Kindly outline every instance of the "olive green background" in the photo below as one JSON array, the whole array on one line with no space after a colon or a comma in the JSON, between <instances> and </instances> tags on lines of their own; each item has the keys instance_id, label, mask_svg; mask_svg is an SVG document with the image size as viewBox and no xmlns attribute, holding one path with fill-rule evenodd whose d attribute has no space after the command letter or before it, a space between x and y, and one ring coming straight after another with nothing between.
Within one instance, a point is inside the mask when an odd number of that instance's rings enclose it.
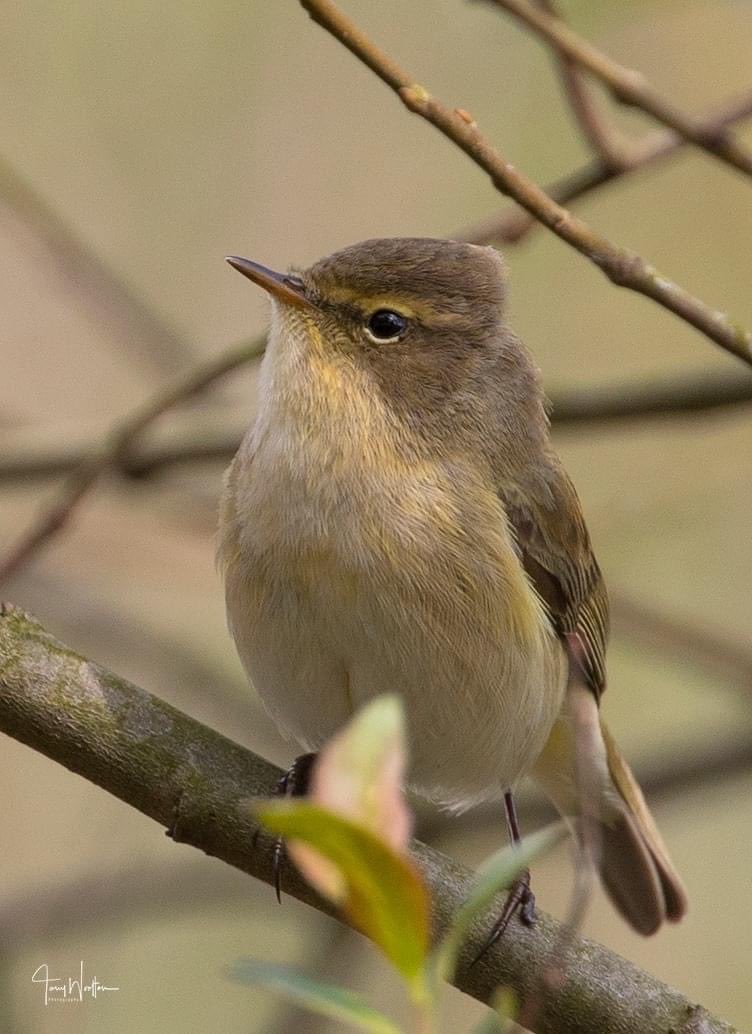
<instances>
[{"instance_id":1,"label":"olive green background","mask_svg":"<svg viewBox=\"0 0 752 1034\"><path fill-rule=\"evenodd\" d=\"M0 48L0 133L4 158L186 344L169 348L145 334L14 205L8 174L0 175L0 438L9 452L21 437L94 443L110 423L191 362L265 326L265 299L222 262L226 253L243 253L274 267L305 263L352 241L381 235L449 235L503 203L483 174L428 125L407 114L387 89L308 19L296 3L28 2L6 6ZM288 962L366 990L391 1009L402 1000L384 966L365 942L291 900L278 907L269 889L166 838L152 822L33 752L3 737L1 759L0 1029L11 1034L318 1031L328 1029L262 993L227 983L222 968L245 954ZM109 482L89 498L71 527L1 594L33 610L59 637L277 762L292 757L247 687L225 628L222 592L213 562L215 511L222 465L205 463L135 483ZM558 444L579 491L612 594L750 651L751 503L749 408L724 414L556 433ZM587 157L545 49L494 9L454 0L348 0L347 11L439 98L469 110L508 159L544 183ZM585 930L742 1027L752 1026L751 939L752 874L750 769L654 801L657 817L689 889L692 910L685 922L648 941L631 934L598 895ZM548 390L734 369L735 361L656 305L611 286L590 263L541 230L520 247L509 249L512 323L536 354ZM637 250L703 299L751 325L752 183L706 156L685 151L674 160L611 187L577 207L594 228ZM752 740L751 668L698 666L691 652L629 627L617 609L605 712L638 772L653 771L710 748ZM579 1L563 5L579 29L624 63L640 68L680 105L699 114L748 85L752 6L747 0ZM30 974L45 961L57 975L73 975L83 959L87 973L121 989L86 1004L45 1007ZM471 864L503 839L503 818L485 813L471 826L443 820L434 841ZM0 483L0 544L6 547L54 490L51 482ZM254 414L254 372L245 370L191 408L197 421ZM565 848L534 870L541 907L563 915L571 884L571 861ZM481 1007L448 991L446 1029L466 1030ZM635 134L649 123L619 113L618 124Z\"/></svg>"}]
</instances>

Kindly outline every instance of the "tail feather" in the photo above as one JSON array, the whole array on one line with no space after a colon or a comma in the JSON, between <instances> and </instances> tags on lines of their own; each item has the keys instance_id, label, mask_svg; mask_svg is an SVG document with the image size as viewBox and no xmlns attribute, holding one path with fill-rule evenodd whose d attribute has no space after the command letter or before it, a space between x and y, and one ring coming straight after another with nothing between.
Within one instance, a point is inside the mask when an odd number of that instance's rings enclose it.
<instances>
[{"instance_id":1,"label":"tail feather","mask_svg":"<svg viewBox=\"0 0 752 1034\"><path fill-rule=\"evenodd\" d=\"M620 913L635 930L646 937L657 931L666 917L666 907L661 882L649 851L632 816L626 811L613 822L599 824L600 852L598 863L601 880L612 902Z\"/></svg>"},{"instance_id":2,"label":"tail feather","mask_svg":"<svg viewBox=\"0 0 752 1034\"><path fill-rule=\"evenodd\" d=\"M665 920L678 921L687 910L687 896L635 778L610 733L600 719L597 702L584 686L570 685L563 711L532 774L561 813L577 827L583 808L581 779L578 774L584 763L587 769L587 792L595 798L586 809L595 821L598 835L597 862L602 883L616 909L637 932L647 936L656 932ZM580 708L580 722L584 711L588 727L577 757L573 714L576 706Z\"/></svg>"},{"instance_id":3,"label":"tail feather","mask_svg":"<svg viewBox=\"0 0 752 1034\"><path fill-rule=\"evenodd\" d=\"M664 901L665 915L669 921L678 922L687 911L688 901L682 882L671 861L665 844L658 830L639 786L607 727L601 721L601 730L605 746L611 778L627 808L629 818L635 826L642 843L647 850L658 877Z\"/></svg>"}]
</instances>

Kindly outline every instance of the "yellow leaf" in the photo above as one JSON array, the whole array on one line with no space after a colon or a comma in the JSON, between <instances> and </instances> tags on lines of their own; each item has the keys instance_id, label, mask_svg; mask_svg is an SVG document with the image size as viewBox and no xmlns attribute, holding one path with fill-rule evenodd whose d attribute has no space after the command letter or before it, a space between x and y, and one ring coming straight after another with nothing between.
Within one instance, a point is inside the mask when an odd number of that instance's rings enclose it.
<instances>
[{"instance_id":1,"label":"yellow leaf","mask_svg":"<svg viewBox=\"0 0 752 1034\"><path fill-rule=\"evenodd\" d=\"M410 984L416 997L422 995L424 966L429 946L429 904L427 891L414 864L365 827L309 801L277 801L255 807L260 819L268 829L287 837L292 855L297 864L296 843L301 842L312 847L338 870L344 881L344 892L332 899L343 908L353 924L376 943ZM325 882L317 884L315 868L312 872L314 885L325 895L329 889Z\"/></svg>"}]
</instances>

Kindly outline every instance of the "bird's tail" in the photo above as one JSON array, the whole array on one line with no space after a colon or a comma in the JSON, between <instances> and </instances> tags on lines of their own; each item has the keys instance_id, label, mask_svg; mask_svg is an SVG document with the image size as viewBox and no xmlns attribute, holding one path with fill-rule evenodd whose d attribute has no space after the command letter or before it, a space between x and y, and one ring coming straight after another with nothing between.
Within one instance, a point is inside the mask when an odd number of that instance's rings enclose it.
<instances>
[{"instance_id":1,"label":"bird's tail","mask_svg":"<svg viewBox=\"0 0 752 1034\"><path fill-rule=\"evenodd\" d=\"M688 898L634 776L600 717L597 703L589 688L573 682L568 688L567 701L533 773L534 777L562 814L579 830L583 830L582 815L589 816L595 835L594 853L603 885L616 908L635 930L645 936L656 932L664 920L679 921L686 911ZM576 730L584 725L586 730L582 735Z\"/></svg>"}]
</instances>

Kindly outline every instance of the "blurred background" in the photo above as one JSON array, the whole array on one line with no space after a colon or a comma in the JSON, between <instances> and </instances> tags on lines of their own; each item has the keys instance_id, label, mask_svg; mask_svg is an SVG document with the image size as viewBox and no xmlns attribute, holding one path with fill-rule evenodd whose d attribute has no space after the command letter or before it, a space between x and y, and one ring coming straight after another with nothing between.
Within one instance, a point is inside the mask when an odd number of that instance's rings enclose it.
<instances>
[{"instance_id":1,"label":"blurred background","mask_svg":"<svg viewBox=\"0 0 752 1034\"><path fill-rule=\"evenodd\" d=\"M302 264L372 235L452 235L505 204L481 172L431 127L408 115L386 88L293 3L57 3L29 0L6 7L0 49L0 227L0 428L0 545L5 552L59 487L61 458L97 445L112 424L184 370L265 327L266 300L222 261L227 253L245 254L276 268ZM750 409L742 405L705 414L555 428L556 443L577 486L615 606L606 715L644 784L691 898L689 918L649 941L632 934L599 895L590 911L585 931L741 1027L752 1025L750 914L752 903L752 718ZM330 1029L260 993L228 983L221 970L239 956L258 955L350 984L393 1006L395 985L366 942L290 899L278 908L271 889L166 838L154 822L5 736L0 761L3 893L0 902L0 1028L8 1034L320 1031ZM68 529L4 586L0 595L33 611L59 638L274 761L287 765L292 755L249 690L225 627L222 591L214 566L215 511L225 459L170 465L143 478L109 477L86 498ZM545 47L497 10L456 0L347 0L346 11L438 98L470 111L507 158L543 184L581 164L589 153L563 99L555 65ZM685 324L639 296L613 288L588 261L540 230L505 251L511 270L511 322L536 355L551 395L628 384L648 389L679 377L745 376L745 369ZM576 210L603 234L636 250L709 303L751 324L752 182L713 159L685 148L669 161L619 181L582 201ZM578 30L625 64L639 68L681 107L700 114L749 87L752 5L746 0L570 0L561 6ZM237 372L158 424L159 441L190 432L199 441L238 433L254 414L256 367ZM457 821L425 811L423 833L442 849L473 865L503 841L503 815L487 809ZM119 991L73 1007L47 1006L30 976L43 963L68 976L80 962ZM573 878L566 848L533 872L539 905L562 916ZM481 1006L447 990L452 1029L465 1030ZM633 138L651 127L646 119L612 110L612 121ZM546 818L532 795L522 810L527 831Z\"/></svg>"}]
</instances>

